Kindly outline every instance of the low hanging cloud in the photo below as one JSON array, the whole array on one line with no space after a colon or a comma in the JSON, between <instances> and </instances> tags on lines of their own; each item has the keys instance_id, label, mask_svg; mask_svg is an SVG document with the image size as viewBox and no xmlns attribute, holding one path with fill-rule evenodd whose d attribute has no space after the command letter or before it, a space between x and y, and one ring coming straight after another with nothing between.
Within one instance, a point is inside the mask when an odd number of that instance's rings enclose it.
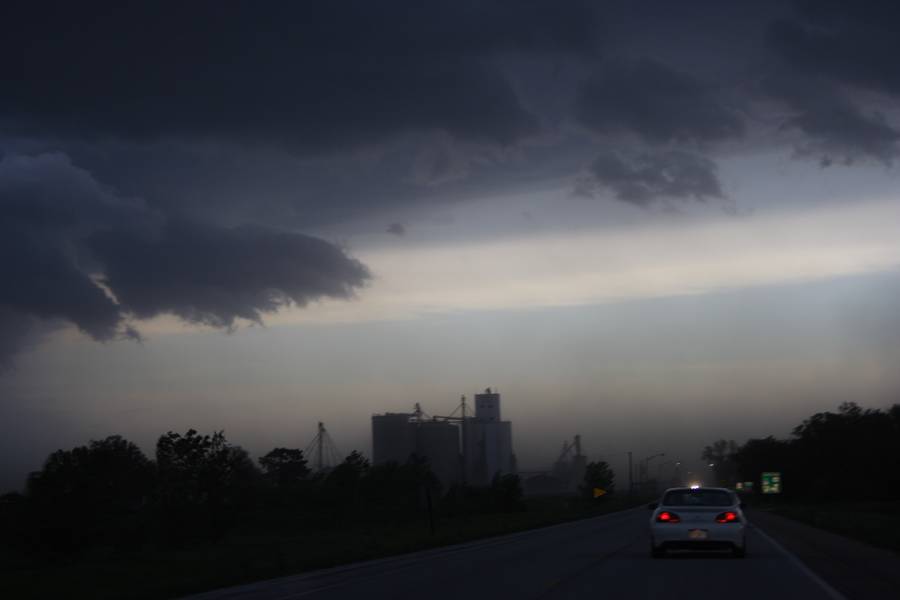
<instances>
[{"instance_id":1,"label":"low hanging cloud","mask_svg":"<svg viewBox=\"0 0 900 600\"><path fill-rule=\"evenodd\" d=\"M717 168L714 162L707 158L693 153L674 151L646 152L629 157L613 151L604 152L595 159L590 168L589 184L609 189L618 200L645 207L662 198L705 200L709 198L723 198L724 194L717 176Z\"/></svg>"},{"instance_id":2,"label":"low hanging cloud","mask_svg":"<svg viewBox=\"0 0 900 600\"><path fill-rule=\"evenodd\" d=\"M367 269L358 261L348 258L342 249L323 240L309 236L250 227L224 229L192 222L169 220L154 237L137 237L125 231L97 231L88 238L86 244L102 267L102 282L112 290L123 309L139 318L149 318L162 313L174 314L186 321L228 328L232 327L237 319L261 321L262 315L292 304L302 306L320 297L349 298L369 277Z\"/></svg>"},{"instance_id":3,"label":"low hanging cloud","mask_svg":"<svg viewBox=\"0 0 900 600\"><path fill-rule=\"evenodd\" d=\"M31 318L66 320L99 341L114 338L120 327L122 316L114 301L92 280L88 258L78 247L79 238L97 227L124 227L142 214L141 206L117 198L84 171L74 166L62 154L48 154L35 157L10 155L0 160L0 257L0 278L5 283L0 289L0 307ZM13 330L7 322L1 335L7 340L23 336L21 328Z\"/></svg>"},{"instance_id":4,"label":"low hanging cloud","mask_svg":"<svg viewBox=\"0 0 900 600\"><path fill-rule=\"evenodd\" d=\"M663 143L675 141L716 141L742 136L745 127L737 112L721 102L712 90L688 74L678 71L650 58L608 63L579 87L575 113L583 125L598 133L633 133L649 143Z\"/></svg>"},{"instance_id":5,"label":"low hanging cloud","mask_svg":"<svg viewBox=\"0 0 900 600\"><path fill-rule=\"evenodd\" d=\"M102 341L137 335L131 321L170 312L187 321L232 328L237 318L259 321L263 315L290 304L302 305L321 297L347 298L370 278L367 268L333 244L310 236L268 229L225 228L168 218L146 208L141 202L120 198L60 153L35 156L6 155L0 162L0 281L0 362L5 362L28 341L34 323L59 321L72 323L89 336Z\"/></svg>"},{"instance_id":6,"label":"low hanging cloud","mask_svg":"<svg viewBox=\"0 0 900 600\"><path fill-rule=\"evenodd\" d=\"M899 152L900 132L889 123L883 113L875 110L864 111L844 91L817 81L802 80L795 76L771 78L766 84L767 91L788 105L793 112L780 124L783 129L796 129L804 134L798 149L800 153L821 155L823 164L829 164L834 158L848 165L858 158L872 158L890 165Z\"/></svg>"}]
</instances>

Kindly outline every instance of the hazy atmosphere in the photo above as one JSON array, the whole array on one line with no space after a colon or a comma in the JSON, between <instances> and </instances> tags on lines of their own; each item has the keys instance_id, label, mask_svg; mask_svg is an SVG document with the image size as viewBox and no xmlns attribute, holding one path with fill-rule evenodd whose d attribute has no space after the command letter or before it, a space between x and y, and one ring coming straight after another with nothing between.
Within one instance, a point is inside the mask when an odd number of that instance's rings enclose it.
<instances>
[{"instance_id":1,"label":"hazy atmosphere","mask_svg":"<svg viewBox=\"0 0 900 600\"><path fill-rule=\"evenodd\" d=\"M120 433L149 453L165 431L221 431L256 457L275 446L305 447L323 420L340 451L371 453L371 414L410 411L417 401L430 414L445 415L488 385L500 391L520 468L545 468L556 458L561 442L580 432L588 458L606 460L624 478L624 453L666 455L699 466L701 449L713 440L785 435L805 417L849 401L880 409L900 400L900 199L898 195L900 10L891 2L534 2L385 2L257 3L237 2L54 4L13 2L0 8L0 278L0 491L19 489L50 452Z\"/></svg>"}]
</instances>

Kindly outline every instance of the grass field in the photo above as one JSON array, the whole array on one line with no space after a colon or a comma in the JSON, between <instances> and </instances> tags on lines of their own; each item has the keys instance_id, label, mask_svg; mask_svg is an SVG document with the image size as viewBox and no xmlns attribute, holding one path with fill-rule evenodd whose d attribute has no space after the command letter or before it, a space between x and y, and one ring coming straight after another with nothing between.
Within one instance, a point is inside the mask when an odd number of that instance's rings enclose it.
<instances>
[{"instance_id":1,"label":"grass field","mask_svg":"<svg viewBox=\"0 0 900 600\"><path fill-rule=\"evenodd\" d=\"M900 553L900 502L843 502L826 504L782 503L759 507L780 515L863 542Z\"/></svg>"}]
</instances>

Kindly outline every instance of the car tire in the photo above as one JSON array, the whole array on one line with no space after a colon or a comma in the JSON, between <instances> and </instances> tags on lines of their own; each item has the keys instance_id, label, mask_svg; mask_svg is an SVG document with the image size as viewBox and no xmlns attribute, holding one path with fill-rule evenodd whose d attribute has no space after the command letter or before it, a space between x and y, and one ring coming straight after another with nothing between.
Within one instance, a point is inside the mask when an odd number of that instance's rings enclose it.
<instances>
[{"instance_id":1,"label":"car tire","mask_svg":"<svg viewBox=\"0 0 900 600\"><path fill-rule=\"evenodd\" d=\"M657 559L664 558L666 555L666 551L664 547L651 545L651 549L650 554L652 558Z\"/></svg>"}]
</instances>

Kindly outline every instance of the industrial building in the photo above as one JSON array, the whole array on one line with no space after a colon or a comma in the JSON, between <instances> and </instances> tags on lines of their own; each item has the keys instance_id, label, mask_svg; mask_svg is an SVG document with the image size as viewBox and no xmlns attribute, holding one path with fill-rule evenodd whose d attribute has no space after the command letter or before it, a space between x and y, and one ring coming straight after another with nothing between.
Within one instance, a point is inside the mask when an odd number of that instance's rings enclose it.
<instances>
[{"instance_id":1,"label":"industrial building","mask_svg":"<svg viewBox=\"0 0 900 600\"><path fill-rule=\"evenodd\" d=\"M372 420L373 449L372 458L373 464L383 464L389 462L405 463L417 449L416 428L411 425L415 415L411 413L388 413L381 415L373 415Z\"/></svg>"},{"instance_id":2,"label":"industrial building","mask_svg":"<svg viewBox=\"0 0 900 600\"><path fill-rule=\"evenodd\" d=\"M460 405L450 416L427 416L416 403L415 411L410 413L388 413L372 416L373 452L373 464L392 462L405 463L414 454L428 459L432 469L444 485L463 482L475 485L489 485L496 474L516 473L516 462L512 447L511 422L501 420L501 395L488 389L483 393L475 395L475 416L467 416L465 396Z\"/></svg>"},{"instance_id":3,"label":"industrial building","mask_svg":"<svg viewBox=\"0 0 900 600\"><path fill-rule=\"evenodd\" d=\"M466 464L466 473L468 482L477 485L488 485L496 474L516 473L515 457L512 448L512 439L511 422L501 420L501 400L499 392L494 392L489 388L480 394L475 394L475 417L464 419L464 453Z\"/></svg>"},{"instance_id":4,"label":"industrial building","mask_svg":"<svg viewBox=\"0 0 900 600\"><path fill-rule=\"evenodd\" d=\"M372 416L373 450L373 464L382 464L390 462L406 463L413 454L427 459L433 472L444 485L459 481L462 477L462 467L459 443L460 435L458 426L454 423L443 420L433 420L425 418L421 410L411 413L389 413Z\"/></svg>"},{"instance_id":5,"label":"industrial building","mask_svg":"<svg viewBox=\"0 0 900 600\"><path fill-rule=\"evenodd\" d=\"M566 440L562 446L562 451L551 469L521 472L520 474L523 478L523 488L526 495L549 495L570 494L578 492L580 486L584 484L587 460L582 451L580 435L576 434L571 442Z\"/></svg>"}]
</instances>

